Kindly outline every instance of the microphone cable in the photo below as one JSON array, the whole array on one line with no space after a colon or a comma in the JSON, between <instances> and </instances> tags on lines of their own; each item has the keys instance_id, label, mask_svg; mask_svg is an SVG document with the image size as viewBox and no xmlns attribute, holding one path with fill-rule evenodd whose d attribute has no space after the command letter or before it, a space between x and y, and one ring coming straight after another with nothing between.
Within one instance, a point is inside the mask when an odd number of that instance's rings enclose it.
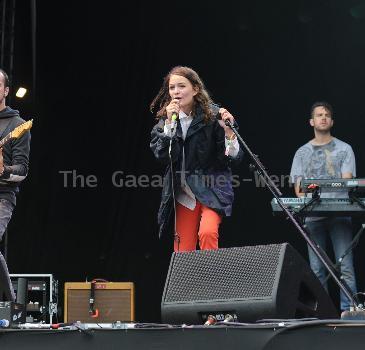
<instances>
[{"instance_id":1,"label":"microphone cable","mask_svg":"<svg viewBox=\"0 0 365 350\"><path fill-rule=\"evenodd\" d=\"M177 231L177 222L176 203L175 199L174 182L174 178L173 163L171 154L172 146L172 142L174 129L176 130L176 125L177 115L175 112L172 116L171 126L170 130L170 134L169 151L168 150L170 162L171 176L171 185L172 195L174 214L174 241L177 241L177 252L179 252L180 238L180 237ZM175 126L173 126L173 122L174 124Z\"/></svg>"}]
</instances>

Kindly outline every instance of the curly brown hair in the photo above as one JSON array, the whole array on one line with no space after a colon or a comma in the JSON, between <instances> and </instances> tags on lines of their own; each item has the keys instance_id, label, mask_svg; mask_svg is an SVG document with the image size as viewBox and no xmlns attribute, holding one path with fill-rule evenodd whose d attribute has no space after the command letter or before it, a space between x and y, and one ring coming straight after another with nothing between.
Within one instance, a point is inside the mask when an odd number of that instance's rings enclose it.
<instances>
[{"instance_id":1,"label":"curly brown hair","mask_svg":"<svg viewBox=\"0 0 365 350\"><path fill-rule=\"evenodd\" d=\"M171 75L177 75L182 76L189 80L193 86L198 92L194 97L193 114L195 114L198 105L203 109L205 123L213 117L211 109L211 105L213 102L202 80L196 71L189 67L183 66L176 66L165 76L162 87L151 103L150 106L150 110L153 114L156 107L159 109L156 115L157 119L166 116L166 106L170 103L171 99L169 92L169 83Z\"/></svg>"}]
</instances>

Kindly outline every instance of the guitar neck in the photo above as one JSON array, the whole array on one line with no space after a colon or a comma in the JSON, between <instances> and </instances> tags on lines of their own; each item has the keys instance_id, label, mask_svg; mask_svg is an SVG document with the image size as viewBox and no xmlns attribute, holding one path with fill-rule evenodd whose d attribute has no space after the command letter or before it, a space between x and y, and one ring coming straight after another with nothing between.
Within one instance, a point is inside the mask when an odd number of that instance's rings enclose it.
<instances>
[{"instance_id":1,"label":"guitar neck","mask_svg":"<svg viewBox=\"0 0 365 350\"><path fill-rule=\"evenodd\" d=\"M0 148L1 148L8 142L12 139L11 134L11 133L7 134L0 142Z\"/></svg>"}]
</instances>

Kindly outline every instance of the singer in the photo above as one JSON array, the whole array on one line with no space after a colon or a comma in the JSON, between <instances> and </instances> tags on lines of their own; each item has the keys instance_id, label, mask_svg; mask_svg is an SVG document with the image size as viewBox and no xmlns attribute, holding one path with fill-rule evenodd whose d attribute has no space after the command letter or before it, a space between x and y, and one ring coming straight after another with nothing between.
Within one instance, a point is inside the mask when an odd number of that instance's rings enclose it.
<instances>
[{"instance_id":1,"label":"singer","mask_svg":"<svg viewBox=\"0 0 365 350\"><path fill-rule=\"evenodd\" d=\"M3 148L0 148L0 240L1 240L9 222L16 204L16 195L19 191L19 184L26 176L28 172L30 145L30 133L28 130L24 135L7 143ZM6 97L9 92L9 79L7 74L0 68L0 139L3 138L16 127L25 122L19 115L18 111L6 106ZM0 271L4 272L7 276L0 275L0 282L3 286L7 285L10 290L11 297L14 301L15 297L8 273L7 265L3 256L0 251ZM0 294L0 302L3 296ZM3 276L7 280L2 280Z\"/></svg>"},{"instance_id":2,"label":"singer","mask_svg":"<svg viewBox=\"0 0 365 350\"><path fill-rule=\"evenodd\" d=\"M160 237L169 231L170 223L174 222L174 251L191 251L197 249L197 243L202 250L218 248L219 226L223 217L231 215L234 195L232 185L231 165L239 163L243 155L235 135L225 123L226 119L235 124L234 116L225 109L214 104L198 74L192 68L179 66L173 68L164 79L161 89L150 105L151 112L156 111L157 123L152 130L150 147L156 158L166 166L160 208L158 213L159 233Z\"/></svg>"}]
</instances>

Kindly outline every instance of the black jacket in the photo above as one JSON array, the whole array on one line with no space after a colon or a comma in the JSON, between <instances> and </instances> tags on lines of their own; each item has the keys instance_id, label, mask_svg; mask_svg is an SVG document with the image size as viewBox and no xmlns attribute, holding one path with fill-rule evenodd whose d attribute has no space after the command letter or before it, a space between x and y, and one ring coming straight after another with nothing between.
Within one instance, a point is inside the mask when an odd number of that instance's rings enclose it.
<instances>
[{"instance_id":1,"label":"black jacket","mask_svg":"<svg viewBox=\"0 0 365 350\"><path fill-rule=\"evenodd\" d=\"M219 124L216 118L205 123L203 111L198 107L196 115L191 123L184 142L182 135L182 129L178 120L176 133L172 140L172 147L171 152L173 167L175 195L181 184L181 176L182 152L184 147L185 159L185 174L186 180L197 200L215 211L222 216L231 216L233 199L232 176L230 165L241 161L243 154L241 148L235 160L225 155L225 135L224 130ZM170 160L168 152L170 139L164 132L164 125L166 118L161 118L152 130L150 146L156 158L166 166L163 185L160 208L158 214L159 234L160 238L165 232L172 214L173 205L172 200L171 171ZM212 105L213 116L218 113L218 107Z\"/></svg>"},{"instance_id":2,"label":"black jacket","mask_svg":"<svg viewBox=\"0 0 365 350\"><path fill-rule=\"evenodd\" d=\"M4 166L4 171L0 179L0 197L8 200L15 205L16 201L16 194L19 190L19 183L27 176L29 164L30 142L30 132L28 131L19 138L13 139L6 143L3 148ZM19 115L19 111L7 107L0 112L0 139L3 139L9 132L13 131L16 127L25 122Z\"/></svg>"}]
</instances>

